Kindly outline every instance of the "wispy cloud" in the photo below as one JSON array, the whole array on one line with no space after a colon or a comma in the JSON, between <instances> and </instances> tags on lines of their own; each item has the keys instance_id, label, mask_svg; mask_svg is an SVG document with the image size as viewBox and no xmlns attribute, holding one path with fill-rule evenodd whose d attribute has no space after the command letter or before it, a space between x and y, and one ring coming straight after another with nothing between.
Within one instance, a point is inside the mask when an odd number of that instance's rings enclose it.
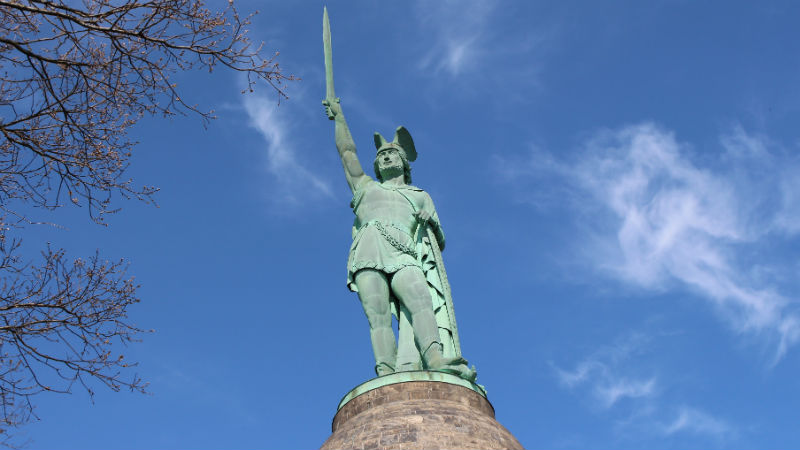
<instances>
[{"instance_id":1,"label":"wispy cloud","mask_svg":"<svg viewBox=\"0 0 800 450\"><path fill-rule=\"evenodd\" d=\"M504 74L504 79L508 82L508 73L516 73L528 82L534 81L541 64L541 53L542 43L549 38L550 32L530 25L516 29L505 21L499 20L500 4L497 0L417 0L416 9L428 48L417 65L422 71L458 77L468 74L486 74L498 70ZM498 67L513 62L514 71L499 70Z\"/></svg>"},{"instance_id":2,"label":"wispy cloud","mask_svg":"<svg viewBox=\"0 0 800 450\"><path fill-rule=\"evenodd\" d=\"M266 170L272 175L273 185L281 194L270 198L280 198L282 202L294 204L320 197L334 197L328 182L308 170L298 161L297 146L293 139L293 132L292 123L286 116L286 107L277 105L274 100L268 100L257 95L249 95L244 98L244 106L249 119L249 124L259 132L264 140Z\"/></svg>"},{"instance_id":3,"label":"wispy cloud","mask_svg":"<svg viewBox=\"0 0 800 450\"><path fill-rule=\"evenodd\" d=\"M623 399L643 399L657 395L658 385L656 377L652 375L644 376L633 376L624 370L628 359L642 347L647 338L640 334L632 334L620 340L612 346L602 348L580 362L571 370L567 370L554 366L555 373L560 383L567 388L586 390L599 405L607 410Z\"/></svg>"},{"instance_id":4,"label":"wispy cloud","mask_svg":"<svg viewBox=\"0 0 800 450\"><path fill-rule=\"evenodd\" d=\"M645 398L653 395L656 388L656 379L652 378L644 380L632 380L623 378L619 378L596 388L596 394L601 400L606 407L611 407L619 400L626 398Z\"/></svg>"},{"instance_id":5,"label":"wispy cloud","mask_svg":"<svg viewBox=\"0 0 800 450\"><path fill-rule=\"evenodd\" d=\"M706 435L719 440L725 439L736 435L736 429L727 422L698 409L686 406L682 406L678 410L673 420L665 424L661 428L664 435L672 435L678 433L688 433L700 435Z\"/></svg>"},{"instance_id":6,"label":"wispy cloud","mask_svg":"<svg viewBox=\"0 0 800 450\"><path fill-rule=\"evenodd\" d=\"M506 171L509 176L554 176L572 191L573 206L594 225L590 241L581 242L582 247L590 249L585 257L593 266L621 280L647 289L664 290L680 284L702 295L736 331L772 337L776 343L774 361L778 361L790 346L800 340L800 323L795 304L783 293L792 290L774 274L791 269L774 260L770 249L787 239L794 239L800 228L800 164L764 137L747 133L739 126L720 137L720 153L703 165L693 162L690 146L678 142L672 133L652 124L642 124L599 133L586 142L575 162L557 161L546 155L541 165L534 159L525 174L517 167Z\"/></svg>"},{"instance_id":7,"label":"wispy cloud","mask_svg":"<svg viewBox=\"0 0 800 450\"><path fill-rule=\"evenodd\" d=\"M628 436L632 430L652 436L669 436L681 434L703 435L719 440L736 436L736 429L726 421L694 406L682 405L676 407L670 403L670 397L661 394L671 388L669 381L662 383L656 373L656 369L643 362L643 356L649 353L651 338L641 333L629 333L620 337L611 345L603 346L582 359L570 371L552 364L555 376L561 386L585 398L590 398L594 406L615 420L615 430Z\"/></svg>"},{"instance_id":8,"label":"wispy cloud","mask_svg":"<svg viewBox=\"0 0 800 450\"><path fill-rule=\"evenodd\" d=\"M468 0L464 1L448 0L418 0L417 7L423 26L435 36L434 44L430 50L420 62L422 68L432 68L437 71L445 71L452 75L458 75L480 63L486 50L482 41L486 34L489 23L497 4L496 0Z\"/></svg>"}]
</instances>

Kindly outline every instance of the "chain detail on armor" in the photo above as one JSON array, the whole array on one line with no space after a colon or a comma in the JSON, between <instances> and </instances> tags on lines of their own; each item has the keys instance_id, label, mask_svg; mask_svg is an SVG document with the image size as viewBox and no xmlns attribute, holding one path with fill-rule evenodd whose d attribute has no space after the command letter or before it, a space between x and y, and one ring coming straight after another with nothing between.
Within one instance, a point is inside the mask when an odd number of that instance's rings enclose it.
<instances>
[{"instance_id":1,"label":"chain detail on armor","mask_svg":"<svg viewBox=\"0 0 800 450\"><path fill-rule=\"evenodd\" d=\"M407 246L400 242L396 239L390 234L389 234L384 226L384 224L378 221L371 221L368 223L374 224L377 229L381 234L393 247L402 252L410 255L417 260L418 255L415 249ZM401 231L399 227L394 227Z\"/></svg>"}]
</instances>

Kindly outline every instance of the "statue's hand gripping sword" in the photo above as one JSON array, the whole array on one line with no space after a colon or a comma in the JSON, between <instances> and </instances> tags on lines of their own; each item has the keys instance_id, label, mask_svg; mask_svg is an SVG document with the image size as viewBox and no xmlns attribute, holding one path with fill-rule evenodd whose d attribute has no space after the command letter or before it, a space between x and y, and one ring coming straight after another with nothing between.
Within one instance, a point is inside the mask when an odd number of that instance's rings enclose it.
<instances>
[{"instance_id":1,"label":"statue's hand gripping sword","mask_svg":"<svg viewBox=\"0 0 800 450\"><path fill-rule=\"evenodd\" d=\"M333 78L332 59L331 36L329 19L326 6L324 7L323 20L323 32L324 54L326 85L326 98L322 103L327 107L328 117L330 120L334 120L335 116L334 112L332 110L334 104L340 101L335 95Z\"/></svg>"}]
</instances>

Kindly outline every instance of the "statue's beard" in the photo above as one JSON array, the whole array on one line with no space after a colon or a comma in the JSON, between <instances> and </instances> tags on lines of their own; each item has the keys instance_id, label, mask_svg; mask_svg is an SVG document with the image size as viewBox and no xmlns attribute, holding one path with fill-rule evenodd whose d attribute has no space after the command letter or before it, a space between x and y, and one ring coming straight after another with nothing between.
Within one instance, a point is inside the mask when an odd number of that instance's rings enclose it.
<instances>
[{"instance_id":1,"label":"statue's beard","mask_svg":"<svg viewBox=\"0 0 800 450\"><path fill-rule=\"evenodd\" d=\"M383 180L388 180L400 176L404 175L404 170L402 165L394 165L396 166L391 166L380 168L380 173Z\"/></svg>"}]
</instances>

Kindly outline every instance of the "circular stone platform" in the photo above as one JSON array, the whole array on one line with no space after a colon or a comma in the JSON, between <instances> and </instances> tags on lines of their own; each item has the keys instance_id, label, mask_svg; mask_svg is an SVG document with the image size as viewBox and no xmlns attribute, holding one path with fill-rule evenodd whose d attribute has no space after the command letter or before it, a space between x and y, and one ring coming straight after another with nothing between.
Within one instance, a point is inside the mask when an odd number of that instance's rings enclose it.
<instances>
[{"instance_id":1,"label":"circular stone platform","mask_svg":"<svg viewBox=\"0 0 800 450\"><path fill-rule=\"evenodd\" d=\"M333 433L322 446L322 450L337 449L523 449L514 436L494 419L494 410L478 386L452 375L435 372L403 372L373 379L359 386L345 396L334 418L332 426Z\"/></svg>"}]
</instances>

